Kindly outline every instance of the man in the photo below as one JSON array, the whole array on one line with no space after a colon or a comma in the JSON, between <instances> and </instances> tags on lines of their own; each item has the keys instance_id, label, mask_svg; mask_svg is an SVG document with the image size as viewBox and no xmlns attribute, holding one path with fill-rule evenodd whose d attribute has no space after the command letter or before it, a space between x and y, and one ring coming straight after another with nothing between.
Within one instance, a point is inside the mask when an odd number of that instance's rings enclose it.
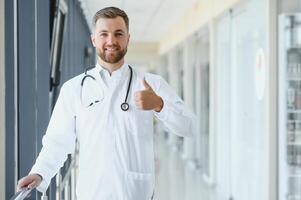
<instances>
[{"instance_id":1,"label":"man","mask_svg":"<svg viewBox=\"0 0 301 200\"><path fill-rule=\"evenodd\" d=\"M68 154L74 152L76 138L79 144L79 172L76 192L78 200L151 200L154 188L154 162L153 139L153 116L161 120L169 130L180 136L191 136L195 130L195 116L186 110L182 101L161 77L149 73L139 74L124 61L130 37L129 32L129 20L125 12L115 7L108 7L97 12L93 19L93 31L91 39L97 53L98 58L96 67L66 82L62 87L45 135L43 139L43 147L29 175L21 179L18 184L17 191L24 187L35 188L42 192L46 191L51 179L55 175L66 159Z\"/></svg>"}]
</instances>

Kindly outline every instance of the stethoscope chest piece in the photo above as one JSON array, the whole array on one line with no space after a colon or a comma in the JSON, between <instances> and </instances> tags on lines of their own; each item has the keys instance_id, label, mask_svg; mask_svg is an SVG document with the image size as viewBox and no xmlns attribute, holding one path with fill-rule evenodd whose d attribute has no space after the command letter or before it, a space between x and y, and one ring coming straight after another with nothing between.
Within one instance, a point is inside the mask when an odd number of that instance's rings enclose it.
<instances>
[{"instance_id":1,"label":"stethoscope chest piece","mask_svg":"<svg viewBox=\"0 0 301 200\"><path fill-rule=\"evenodd\" d=\"M121 108L123 111L127 111L129 108L129 104L125 102L121 104Z\"/></svg>"}]
</instances>

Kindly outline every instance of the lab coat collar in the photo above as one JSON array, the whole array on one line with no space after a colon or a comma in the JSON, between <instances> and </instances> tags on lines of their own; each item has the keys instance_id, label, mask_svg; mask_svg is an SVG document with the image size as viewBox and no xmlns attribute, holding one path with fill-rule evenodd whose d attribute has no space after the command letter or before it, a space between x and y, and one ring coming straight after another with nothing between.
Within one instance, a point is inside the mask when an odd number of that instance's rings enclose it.
<instances>
[{"instance_id":1,"label":"lab coat collar","mask_svg":"<svg viewBox=\"0 0 301 200\"><path fill-rule=\"evenodd\" d=\"M108 74L110 73L106 70L108 69L106 69L97 63L96 66L96 68L97 72L102 73L104 75L106 75L110 77L110 78L119 79L123 76L125 71L126 71L128 64L124 63L120 68L114 71L113 71L111 75Z\"/></svg>"}]
</instances>

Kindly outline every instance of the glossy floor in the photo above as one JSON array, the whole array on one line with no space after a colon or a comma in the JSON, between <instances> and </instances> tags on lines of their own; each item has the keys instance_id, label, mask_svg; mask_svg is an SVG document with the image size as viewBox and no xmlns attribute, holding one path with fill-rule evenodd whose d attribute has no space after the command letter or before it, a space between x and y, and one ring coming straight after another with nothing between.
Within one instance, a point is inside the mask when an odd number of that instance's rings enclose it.
<instances>
[{"instance_id":1,"label":"glossy floor","mask_svg":"<svg viewBox=\"0 0 301 200\"><path fill-rule=\"evenodd\" d=\"M204 183L201 173L197 172L198 171L192 169L189 165L184 163L181 155L177 149L169 146L163 136L156 136L155 141L156 163L156 183L155 200L217 200L216 196L213 193L208 185Z\"/></svg>"}]
</instances>

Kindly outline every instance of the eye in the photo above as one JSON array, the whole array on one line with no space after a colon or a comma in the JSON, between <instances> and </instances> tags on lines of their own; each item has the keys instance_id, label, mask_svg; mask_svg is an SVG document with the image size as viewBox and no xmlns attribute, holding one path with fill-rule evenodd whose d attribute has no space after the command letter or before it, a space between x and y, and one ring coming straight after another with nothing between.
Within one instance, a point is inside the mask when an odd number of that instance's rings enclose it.
<instances>
[{"instance_id":1,"label":"eye","mask_svg":"<svg viewBox=\"0 0 301 200\"><path fill-rule=\"evenodd\" d=\"M122 37L124 34L120 32L114 34L116 35L114 36L118 37Z\"/></svg>"},{"instance_id":2,"label":"eye","mask_svg":"<svg viewBox=\"0 0 301 200\"><path fill-rule=\"evenodd\" d=\"M102 38L107 37L108 34L106 33L100 33L99 37L100 36Z\"/></svg>"}]
</instances>

